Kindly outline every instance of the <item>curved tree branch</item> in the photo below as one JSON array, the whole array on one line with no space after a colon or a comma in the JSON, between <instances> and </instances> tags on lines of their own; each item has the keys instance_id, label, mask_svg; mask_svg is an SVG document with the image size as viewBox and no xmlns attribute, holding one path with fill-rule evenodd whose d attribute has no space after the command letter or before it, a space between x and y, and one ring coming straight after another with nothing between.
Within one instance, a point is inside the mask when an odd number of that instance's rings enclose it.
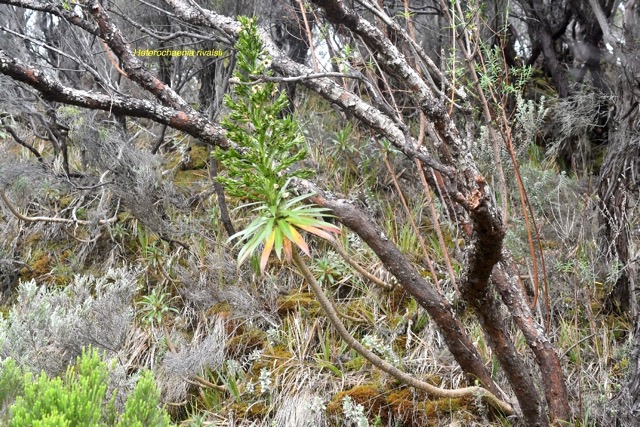
<instances>
[{"instance_id":1,"label":"curved tree branch","mask_svg":"<svg viewBox=\"0 0 640 427\"><path fill-rule=\"evenodd\" d=\"M474 386L456 389L443 389L420 380L400 370L368 349L350 334L340 319L332 301L327 297L309 269L295 249L292 254L294 263L304 277L317 298L319 303L330 322L345 342L375 366L406 385L422 390L435 397L442 398L458 398L478 396L482 396L493 406L497 408L507 415L514 414L514 409L507 403L502 401L485 388Z\"/></svg>"},{"instance_id":2,"label":"curved tree branch","mask_svg":"<svg viewBox=\"0 0 640 427\"><path fill-rule=\"evenodd\" d=\"M220 127L197 115L163 106L151 101L117 95L107 95L70 88L61 84L42 70L22 63L16 59L7 56L4 51L0 50L0 72L18 81L26 83L39 91L45 99L92 109L98 109L117 114L149 119L162 124L166 124L200 139L204 142L224 148L228 146L224 130Z\"/></svg>"},{"instance_id":3,"label":"curved tree branch","mask_svg":"<svg viewBox=\"0 0 640 427\"><path fill-rule=\"evenodd\" d=\"M448 301L429 284L419 273L414 266L384 234L373 219L369 217L346 200L336 198L322 191L310 182L303 180L294 180L295 184L305 193L315 193L309 200L320 206L329 208L339 221L358 234L363 241L374 251L389 272L394 275L402 287L417 300L420 305L425 308L440 330L450 351L465 373L477 379L494 394L499 395L499 391L479 354L467 335L464 331L464 327L454 313Z\"/></svg>"},{"instance_id":4,"label":"curved tree branch","mask_svg":"<svg viewBox=\"0 0 640 427\"><path fill-rule=\"evenodd\" d=\"M114 216L108 219L104 220L92 221L73 219L54 217L46 217L40 216L36 217L32 217L21 214L18 209L14 206L3 191L0 191L0 197L11 212L15 217L22 221L29 222L42 222L85 225L104 225L118 221L117 220L117 215L118 207L115 211Z\"/></svg>"}]
</instances>

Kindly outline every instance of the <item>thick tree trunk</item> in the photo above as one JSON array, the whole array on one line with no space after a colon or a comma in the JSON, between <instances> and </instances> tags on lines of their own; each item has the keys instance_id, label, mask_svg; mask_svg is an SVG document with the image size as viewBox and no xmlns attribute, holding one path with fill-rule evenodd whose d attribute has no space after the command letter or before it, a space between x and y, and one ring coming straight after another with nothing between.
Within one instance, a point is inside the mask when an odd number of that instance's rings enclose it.
<instances>
[{"instance_id":1,"label":"thick tree trunk","mask_svg":"<svg viewBox=\"0 0 640 427\"><path fill-rule=\"evenodd\" d=\"M413 44L401 28L389 25L392 19L384 16L379 19L395 31L399 43L392 43L380 29L349 9L339 0L314 0L324 10L329 20L350 32L370 50L382 76L401 81L409 90L407 98L419 112L425 115L434 130L433 152L418 144L418 140L398 112L381 110L373 103L345 89L326 76L310 78L311 69L289 59L274 45L266 30L262 32L266 47L273 57L272 69L284 76L299 78L303 84L325 98L332 104L350 113L372 132L384 137L410 159L418 161L438 174L438 190L445 195L445 203L460 209L461 214L454 220L467 239L467 268L461 280L461 292L468 304L473 307L496 356L500 362L520 403L527 425L547 425L542 409L542 402L531 376L518 355L500 316L500 308L489 282L493 270L500 260L504 233L501 217L492 203L491 192L470 154L472 139L464 137L432 82L424 78L423 70L412 66L398 47L405 43L420 53L420 47ZM56 14L104 40L121 62L124 75L157 98L157 103L116 94L107 96L66 88L38 70L20 63L0 53L0 72L27 83L38 89L47 98L89 108L98 108L129 115L148 118L184 131L209 143L222 146L228 145L224 132L205 115L195 111L177 93L146 69L144 63L134 56L128 43L98 2L93 0L87 9L93 18L83 19L54 7ZM423 279L414 266L395 244L387 239L374 222L351 204L317 190L312 200L331 209L342 222L361 236L400 283L428 312L441 331L450 350L465 372L496 394L499 390L460 321L456 317L446 299ZM215 29L232 41L240 26L235 20L193 6L185 0L165 0L173 7L175 15L190 23ZM556 366L549 363L548 367L557 378ZM562 409L552 409L552 414L562 414Z\"/></svg>"},{"instance_id":2,"label":"thick tree trunk","mask_svg":"<svg viewBox=\"0 0 640 427\"><path fill-rule=\"evenodd\" d=\"M634 295L635 265L629 262L629 245L630 241L629 218L629 208L633 191L637 192L640 169L640 136L638 132L640 117L638 106L640 99L640 60L637 55L640 48L640 37L638 5L633 1L627 3L625 8L624 29L625 44L621 46L622 72L617 83L616 94L619 100L614 119L614 125L609 128L609 144L606 157L602 167L598 191L600 207L600 220L602 231L600 241L600 248L612 273L616 274L617 278L612 290L604 303L610 311L625 312L630 309L633 316L638 315L636 307L636 295Z\"/></svg>"},{"instance_id":3,"label":"thick tree trunk","mask_svg":"<svg viewBox=\"0 0 640 427\"><path fill-rule=\"evenodd\" d=\"M633 199L637 200L640 169L640 112L638 108L640 100L640 59L638 55L640 48L640 5L637 0L630 0L624 3L623 14L623 31L624 43L617 46L620 50L615 52L622 69L617 82L616 93L618 100L613 125L609 127L609 145L606 158L602 168L598 192L600 199L600 219L602 232L600 242L600 246L609 268L619 275L606 301L609 308L618 311L630 310L633 318L634 326L634 348L630 357L633 370L628 385L615 400L617 406L616 425L637 425L637 415L640 408L640 315L638 311L638 302L640 298L640 289L636 286L637 268L636 263L630 260L630 226L629 221L630 203ZM604 21L603 11L598 9L598 3L590 2L596 16L608 42L615 43L610 30Z\"/></svg>"},{"instance_id":4,"label":"thick tree trunk","mask_svg":"<svg viewBox=\"0 0 640 427\"><path fill-rule=\"evenodd\" d=\"M480 381L483 386L498 396L501 396L482 359L468 337L463 326L460 321L455 315L448 301L437 292L419 273L414 266L384 234L374 220L346 200L336 199L326 194L316 187L308 183L303 183L304 188L317 194L310 199L316 204L331 209L340 222L355 232L367 243L380 259L386 268L398 281L403 288L416 299L421 306L427 311L440 330L450 351L463 370L471 379Z\"/></svg>"},{"instance_id":5,"label":"thick tree trunk","mask_svg":"<svg viewBox=\"0 0 640 427\"><path fill-rule=\"evenodd\" d=\"M546 401L549 408L549 417L552 423L571 419L571 413L565 379L560 361L552 344L544 334L541 325L537 322L517 281L518 273L509 257L505 254L501 263L493 269L492 281L506 306L510 308L514 321L522 332L530 349L534 353L537 363L540 368L541 379L545 394Z\"/></svg>"}]
</instances>

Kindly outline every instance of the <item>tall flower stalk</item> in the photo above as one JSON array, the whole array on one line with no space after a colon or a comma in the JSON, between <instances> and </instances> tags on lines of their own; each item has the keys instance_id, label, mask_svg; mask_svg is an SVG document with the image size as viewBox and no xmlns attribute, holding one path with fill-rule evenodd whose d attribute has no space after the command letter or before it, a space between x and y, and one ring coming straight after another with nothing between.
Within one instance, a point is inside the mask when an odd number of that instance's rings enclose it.
<instances>
[{"instance_id":1,"label":"tall flower stalk","mask_svg":"<svg viewBox=\"0 0 640 427\"><path fill-rule=\"evenodd\" d=\"M340 232L338 228L322 219L328 210L304 203L310 194L293 197L287 187L292 177L307 177L311 172L303 169L292 170L294 165L305 158L304 138L293 116L281 114L288 103L285 93L279 93L275 82L263 80L273 75L269 68L271 60L258 36L255 20L250 18L239 18L243 27L236 45L236 55L237 61L232 94L225 97L225 104L230 110L230 114L222 121L229 139L235 142L237 147L226 151L218 150L215 155L227 169L227 176L219 178L230 195L242 198L248 202L245 206L254 206L253 212L258 215L246 228L230 237L231 241L237 239L238 243L243 245L239 252L238 263L244 262L263 244L259 270L263 273L273 250L280 259L284 255L290 262L294 246L311 256L309 247L301 233L305 231L332 241L332 234Z\"/></svg>"}]
</instances>

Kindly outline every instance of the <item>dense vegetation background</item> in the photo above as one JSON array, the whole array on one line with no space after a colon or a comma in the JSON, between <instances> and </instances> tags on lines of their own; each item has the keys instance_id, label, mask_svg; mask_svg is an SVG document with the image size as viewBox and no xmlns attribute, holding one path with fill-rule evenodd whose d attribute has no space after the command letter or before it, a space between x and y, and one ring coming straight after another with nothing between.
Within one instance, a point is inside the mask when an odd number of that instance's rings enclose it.
<instances>
[{"instance_id":1,"label":"dense vegetation background","mask_svg":"<svg viewBox=\"0 0 640 427\"><path fill-rule=\"evenodd\" d=\"M640 396L637 256L639 41L640 7L635 0L487 1L258 0L254 1L154 0L146 1L0 0L0 277L2 313L0 324L0 423L13 426L150 425L221 426L636 425Z\"/></svg>"}]
</instances>

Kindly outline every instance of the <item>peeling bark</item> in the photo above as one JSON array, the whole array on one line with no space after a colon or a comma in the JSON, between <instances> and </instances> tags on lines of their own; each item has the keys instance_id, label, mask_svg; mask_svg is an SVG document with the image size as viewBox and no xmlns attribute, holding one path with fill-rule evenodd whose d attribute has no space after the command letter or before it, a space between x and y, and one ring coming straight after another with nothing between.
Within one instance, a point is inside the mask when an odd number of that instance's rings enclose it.
<instances>
[{"instance_id":1,"label":"peeling bark","mask_svg":"<svg viewBox=\"0 0 640 427\"><path fill-rule=\"evenodd\" d=\"M529 347L535 356L537 364L540 368L541 378L547 404L549 408L549 417L552 423L556 421L567 420L571 418L571 411L568 400L568 395L562 368L554 347L545 335L542 327L535 319L522 291L515 280L517 271L507 266L513 266L512 262L505 256L505 260L495 267L492 274L492 282L500 294L503 301L511 310L512 316L516 324L523 333Z\"/></svg>"},{"instance_id":2,"label":"peeling bark","mask_svg":"<svg viewBox=\"0 0 640 427\"><path fill-rule=\"evenodd\" d=\"M542 414L542 403L534 383L505 330L499 311L499 305L493 296L489 283L491 272L500 259L504 233L500 216L491 204L486 191L486 182L480 174L468 153L468 145L460 135L455 124L447 113L445 107L434 95L426 83L382 32L345 6L341 0L313 0L313 2L323 8L328 19L336 25L343 25L359 36L368 45L383 69L398 79L404 81L412 89L411 96L433 125L438 135L444 143L441 147L440 156L445 165L458 170L455 181L456 189L447 188L450 196L465 208L471 220L473 239L467 249L468 262L467 269L462 279L460 289L464 299L472 306L490 344L502 366L522 408L523 414L529 425L547 425L546 416ZM464 219L460 219L460 226L465 227Z\"/></svg>"},{"instance_id":3,"label":"peeling bark","mask_svg":"<svg viewBox=\"0 0 640 427\"><path fill-rule=\"evenodd\" d=\"M313 0L333 23L344 27L360 38L374 54L382 70L411 89L409 96L415 107L424 113L436 132L436 154L419 145L409 129L395 113L379 108L326 77L301 80L302 84L359 120L374 133L385 137L407 157L421 162L428 176L437 175L438 187L448 208L461 213L456 219L459 229L464 230L467 241L467 265L460 287L463 297L473 309L516 395L528 425L547 425L542 402L534 383L508 335L489 281L493 271L495 285L525 336L542 371L543 383L552 421L567 421L569 413L561 368L551 345L538 329L526 304L500 268L504 231L500 214L491 202L487 185L469 152L470 140L464 138L441 100L436 96L426 80L381 30L349 8L340 0ZM118 58L127 77L154 96L157 102L116 94L110 95L73 89L63 85L38 68L24 64L0 52L0 72L35 88L48 100L152 120L187 133L207 143L225 148L230 145L223 130L205 116L195 110L168 85L148 70L133 53L128 42L97 0L90 1L87 10L92 14L86 19L58 6L31 0L0 0L1 2L53 14L99 37ZM350 203L323 192L307 182L298 180L299 187L314 190L313 202L332 210L341 222L354 231L368 244L398 281L427 311L442 333L449 349L467 375L479 380L486 388L499 396L499 391L478 352L445 298L426 281L392 241L388 240L374 221ZM215 29L232 42L240 27L237 21L179 0L166 0L176 16L191 24ZM262 36L267 50L273 57L272 68L281 75L292 77L312 74L312 69L288 59L264 30Z\"/></svg>"},{"instance_id":4,"label":"peeling bark","mask_svg":"<svg viewBox=\"0 0 640 427\"><path fill-rule=\"evenodd\" d=\"M7 56L4 51L0 50L0 72L18 81L25 83L39 91L45 99L86 108L103 110L113 113L148 119L167 125L201 139L210 144L219 146L223 148L228 146L224 130L220 127L197 115L189 115L182 111L178 111L172 108L159 105L155 102L117 95L107 95L79 90L64 86L42 70L27 65Z\"/></svg>"},{"instance_id":5,"label":"peeling bark","mask_svg":"<svg viewBox=\"0 0 640 427\"><path fill-rule=\"evenodd\" d=\"M415 267L384 234L373 219L369 217L347 200L335 198L319 189L314 185L306 181L299 180L295 182L307 192L314 192L311 201L323 207L330 209L340 222L358 234L376 254L389 272L393 274L403 288L415 298L422 307L427 311L442 333L449 349L464 371L474 379L478 379L486 388L495 394L500 395L482 359L468 337L461 322L455 315L450 305L442 295L419 274Z\"/></svg>"}]
</instances>

